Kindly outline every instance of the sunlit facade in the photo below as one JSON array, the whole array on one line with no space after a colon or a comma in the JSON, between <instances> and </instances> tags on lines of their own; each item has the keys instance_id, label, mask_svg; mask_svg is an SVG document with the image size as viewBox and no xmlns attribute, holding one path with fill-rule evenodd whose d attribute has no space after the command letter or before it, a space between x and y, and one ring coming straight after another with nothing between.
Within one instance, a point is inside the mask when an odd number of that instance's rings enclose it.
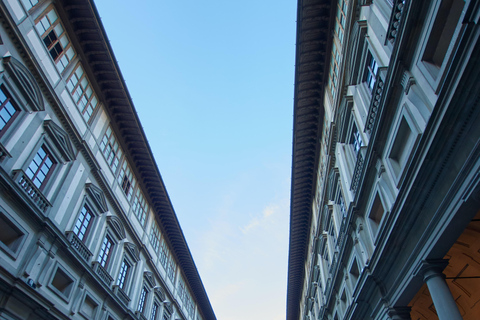
<instances>
[{"instance_id":1,"label":"sunlit facade","mask_svg":"<svg viewBox=\"0 0 480 320\"><path fill-rule=\"evenodd\" d=\"M480 194L480 81L479 3L471 0L412 1L406 0L353 1L298 0L290 238L287 303L287 320L396 319L478 319L480 315Z\"/></svg>"},{"instance_id":2,"label":"sunlit facade","mask_svg":"<svg viewBox=\"0 0 480 320\"><path fill-rule=\"evenodd\" d=\"M16 0L1 0L0 5L0 298L0 319L90 319L205 320L216 318L191 255L134 107L93 1L87 0L60 1Z\"/></svg>"}]
</instances>

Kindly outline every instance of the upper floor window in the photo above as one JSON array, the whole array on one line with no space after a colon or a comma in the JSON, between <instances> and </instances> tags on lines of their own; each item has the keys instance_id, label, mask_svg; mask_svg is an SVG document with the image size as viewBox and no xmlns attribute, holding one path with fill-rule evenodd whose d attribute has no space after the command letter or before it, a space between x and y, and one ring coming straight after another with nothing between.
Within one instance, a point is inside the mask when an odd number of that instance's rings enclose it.
<instances>
[{"instance_id":1,"label":"upper floor window","mask_svg":"<svg viewBox=\"0 0 480 320\"><path fill-rule=\"evenodd\" d=\"M146 217L148 209L148 206L142 192L141 192L140 188L138 188L135 193L134 201L132 207L132 209L135 215L138 219L142 226L144 226L146 221Z\"/></svg>"},{"instance_id":2,"label":"upper floor window","mask_svg":"<svg viewBox=\"0 0 480 320\"><path fill-rule=\"evenodd\" d=\"M370 91L373 91L376 82L376 78L378 73L378 65L376 61L370 52L368 52L367 61L364 73L364 80L366 83Z\"/></svg>"},{"instance_id":3,"label":"upper floor window","mask_svg":"<svg viewBox=\"0 0 480 320\"><path fill-rule=\"evenodd\" d=\"M117 139L116 139L110 126L109 126L106 131L104 136L101 142L100 148L105 157L106 160L111 169L115 172L119 164L121 156L122 156L122 152L118 143Z\"/></svg>"},{"instance_id":4,"label":"upper floor window","mask_svg":"<svg viewBox=\"0 0 480 320\"><path fill-rule=\"evenodd\" d=\"M42 38L44 43L48 50L52 59L54 60L59 71L62 72L75 55L73 48L68 38L64 28L60 21L56 12L51 6L36 20L36 27Z\"/></svg>"},{"instance_id":5,"label":"upper floor window","mask_svg":"<svg viewBox=\"0 0 480 320\"><path fill-rule=\"evenodd\" d=\"M141 292L137 309L138 312L143 313L145 309L146 302L146 298L148 291L144 284Z\"/></svg>"},{"instance_id":6,"label":"upper floor window","mask_svg":"<svg viewBox=\"0 0 480 320\"><path fill-rule=\"evenodd\" d=\"M56 162L51 154L44 144L40 147L26 171L27 175L36 187L40 189L43 185L44 186L54 168Z\"/></svg>"},{"instance_id":7,"label":"upper floor window","mask_svg":"<svg viewBox=\"0 0 480 320\"><path fill-rule=\"evenodd\" d=\"M84 204L84 205L81 210L80 214L74 227L73 231L82 242L85 242L86 238L86 236L90 228L93 215L87 204Z\"/></svg>"},{"instance_id":8,"label":"upper floor window","mask_svg":"<svg viewBox=\"0 0 480 320\"><path fill-rule=\"evenodd\" d=\"M125 159L124 161L121 168L121 170L118 179L122 189L127 197L128 200L130 201L132 197L133 191L135 187L136 181L132 171L129 165ZM138 207L137 210L139 210Z\"/></svg>"},{"instance_id":9,"label":"upper floor window","mask_svg":"<svg viewBox=\"0 0 480 320\"><path fill-rule=\"evenodd\" d=\"M1 86L0 89L0 133L5 127L9 127L8 126L18 113L18 109L15 105L15 103L11 98L11 97L7 92L3 86Z\"/></svg>"},{"instance_id":10,"label":"upper floor window","mask_svg":"<svg viewBox=\"0 0 480 320\"><path fill-rule=\"evenodd\" d=\"M157 303L156 300L153 304L152 311L151 315L150 320L155 320L157 319L157 315L159 307L158 301Z\"/></svg>"},{"instance_id":11,"label":"upper floor window","mask_svg":"<svg viewBox=\"0 0 480 320\"><path fill-rule=\"evenodd\" d=\"M99 255L97 260L102 267L104 268L107 266L113 247L114 244L112 240L109 235L106 235L103 241Z\"/></svg>"},{"instance_id":12,"label":"upper floor window","mask_svg":"<svg viewBox=\"0 0 480 320\"><path fill-rule=\"evenodd\" d=\"M37 0L22 0L22 2L24 6L27 11L31 9L33 7L38 4L39 1Z\"/></svg>"},{"instance_id":13,"label":"upper floor window","mask_svg":"<svg viewBox=\"0 0 480 320\"><path fill-rule=\"evenodd\" d=\"M362 146L364 145L362 137L360 132L358 129L358 128L354 121L353 124L352 131L349 143L352 145L356 156L358 156L358 152L359 153Z\"/></svg>"},{"instance_id":14,"label":"upper floor window","mask_svg":"<svg viewBox=\"0 0 480 320\"><path fill-rule=\"evenodd\" d=\"M126 259L125 258L122 262L122 263L117 281L117 285L122 289L124 289L126 282L127 277L128 277L131 266L128 260Z\"/></svg>"},{"instance_id":15,"label":"upper floor window","mask_svg":"<svg viewBox=\"0 0 480 320\"><path fill-rule=\"evenodd\" d=\"M86 122L89 122L98 104L98 100L94 93L92 88L80 63L79 63L74 70L71 75L67 82L67 87L73 98L79 110L82 114Z\"/></svg>"},{"instance_id":16,"label":"upper floor window","mask_svg":"<svg viewBox=\"0 0 480 320\"><path fill-rule=\"evenodd\" d=\"M150 242L155 252L158 252L160 245L161 235L160 230L157 224L154 222L152 226L150 237Z\"/></svg>"},{"instance_id":17,"label":"upper floor window","mask_svg":"<svg viewBox=\"0 0 480 320\"><path fill-rule=\"evenodd\" d=\"M344 0L339 0L337 4L337 12L335 28L335 32L337 35L340 42L343 42L344 35L345 31L346 21L346 15L347 11L348 1Z\"/></svg>"},{"instance_id":18,"label":"upper floor window","mask_svg":"<svg viewBox=\"0 0 480 320\"><path fill-rule=\"evenodd\" d=\"M336 47L335 43L333 43L332 48L331 60L330 64L329 77L329 85L332 97L335 98L336 93L336 89L338 85L339 64L340 62L340 55Z\"/></svg>"}]
</instances>

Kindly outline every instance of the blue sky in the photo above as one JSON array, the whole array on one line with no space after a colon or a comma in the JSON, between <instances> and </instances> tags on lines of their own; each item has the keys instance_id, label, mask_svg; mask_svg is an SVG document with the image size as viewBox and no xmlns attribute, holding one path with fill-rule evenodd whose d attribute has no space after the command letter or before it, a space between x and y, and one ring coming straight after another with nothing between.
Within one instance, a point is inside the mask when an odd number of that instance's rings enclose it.
<instances>
[{"instance_id":1,"label":"blue sky","mask_svg":"<svg viewBox=\"0 0 480 320\"><path fill-rule=\"evenodd\" d=\"M137 1L133 7L131 1L115 0L97 1L97 7L160 170L191 251L218 320L269 319L285 319L291 162L296 4L294 0L234 1Z\"/></svg>"}]
</instances>

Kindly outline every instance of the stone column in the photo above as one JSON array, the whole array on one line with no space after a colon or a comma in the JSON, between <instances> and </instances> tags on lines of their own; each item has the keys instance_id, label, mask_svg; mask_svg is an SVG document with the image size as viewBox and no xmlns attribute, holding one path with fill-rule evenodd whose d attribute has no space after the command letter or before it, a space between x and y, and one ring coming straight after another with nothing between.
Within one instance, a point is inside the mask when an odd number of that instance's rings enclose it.
<instances>
[{"instance_id":1,"label":"stone column","mask_svg":"<svg viewBox=\"0 0 480 320\"><path fill-rule=\"evenodd\" d=\"M422 268L423 280L427 285L435 307L439 320L461 320L463 319L445 280L445 276L442 271L449 262L445 260L440 260L436 261L424 261Z\"/></svg>"}]
</instances>

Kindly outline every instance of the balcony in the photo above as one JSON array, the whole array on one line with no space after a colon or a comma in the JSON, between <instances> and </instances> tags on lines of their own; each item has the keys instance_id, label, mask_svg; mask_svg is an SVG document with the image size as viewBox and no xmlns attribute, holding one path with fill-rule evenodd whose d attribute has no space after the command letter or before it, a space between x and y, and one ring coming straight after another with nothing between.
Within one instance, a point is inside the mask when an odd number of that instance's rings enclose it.
<instances>
[{"instance_id":1,"label":"balcony","mask_svg":"<svg viewBox=\"0 0 480 320\"><path fill-rule=\"evenodd\" d=\"M122 302L123 303L124 303L127 307L131 299L129 297L122 288L121 289L118 285L114 285L113 288L113 290L115 294Z\"/></svg>"},{"instance_id":2,"label":"balcony","mask_svg":"<svg viewBox=\"0 0 480 320\"><path fill-rule=\"evenodd\" d=\"M42 212L46 211L48 207L51 207L51 205L47 199L43 195L41 191L37 188L24 171L20 169L21 170L13 170L13 178L20 186L29 197L33 200L35 204Z\"/></svg>"},{"instance_id":3,"label":"balcony","mask_svg":"<svg viewBox=\"0 0 480 320\"><path fill-rule=\"evenodd\" d=\"M381 100L383 96L384 85L386 78L387 71L387 67L382 67L378 69L377 78L374 87L372 91L372 96L371 100L368 114L365 127L365 132L371 132L376 124L379 112L381 105Z\"/></svg>"},{"instance_id":4,"label":"balcony","mask_svg":"<svg viewBox=\"0 0 480 320\"><path fill-rule=\"evenodd\" d=\"M357 190L364 167L366 154L367 146L362 146L357 154L357 158L354 169L350 188L353 192L353 194L355 194Z\"/></svg>"},{"instance_id":5,"label":"balcony","mask_svg":"<svg viewBox=\"0 0 480 320\"><path fill-rule=\"evenodd\" d=\"M107 286L110 286L113 280L113 279L108 273L100 264L98 261L94 261L92 264L93 269L96 274L100 277Z\"/></svg>"},{"instance_id":6,"label":"balcony","mask_svg":"<svg viewBox=\"0 0 480 320\"><path fill-rule=\"evenodd\" d=\"M387 32L387 36L385 41L385 45L386 45L388 41L393 45L396 39L402 18L405 5L405 0L394 0L392 5L393 7L391 15Z\"/></svg>"},{"instance_id":7,"label":"balcony","mask_svg":"<svg viewBox=\"0 0 480 320\"><path fill-rule=\"evenodd\" d=\"M86 246L78 237L75 233L71 231L67 231L66 234L67 238L71 245L80 256L88 263L90 258L92 254Z\"/></svg>"}]
</instances>

